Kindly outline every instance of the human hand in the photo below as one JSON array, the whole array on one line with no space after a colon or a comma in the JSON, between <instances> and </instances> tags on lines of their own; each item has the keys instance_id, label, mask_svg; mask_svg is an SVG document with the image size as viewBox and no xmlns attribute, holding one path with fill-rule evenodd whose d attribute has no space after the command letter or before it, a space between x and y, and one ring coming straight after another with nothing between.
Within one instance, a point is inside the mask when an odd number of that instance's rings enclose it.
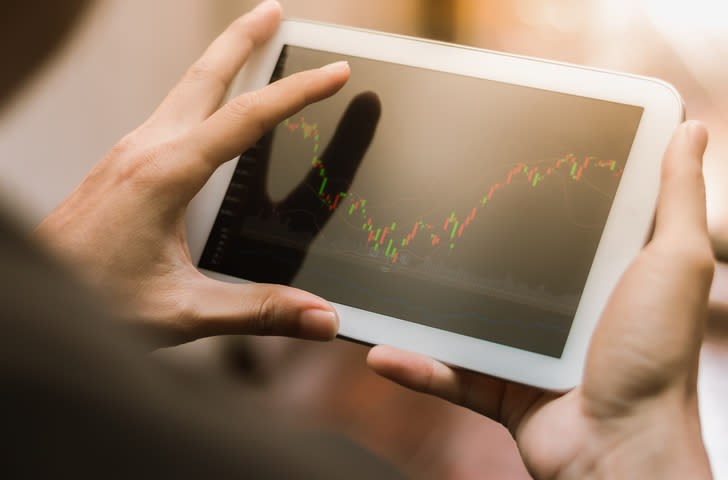
<instances>
[{"instance_id":1,"label":"human hand","mask_svg":"<svg viewBox=\"0 0 728 480\"><path fill-rule=\"evenodd\" d=\"M251 147L265 132L306 105L332 95L344 85L350 73L348 65L340 63L290 76L255 92L245 93L219 108L227 88L251 51L274 33L282 17L279 3L269 0L237 20L216 39L145 123L125 137L98 163L78 187L37 228L35 233L90 283L113 293L112 298L122 313L162 336L160 344L172 344L218 334L276 334L323 340L333 338L338 330L338 318L330 303L302 291L281 286L255 284L235 285L216 281L201 275L192 263L185 236L185 208L218 166Z\"/></svg>"},{"instance_id":2,"label":"human hand","mask_svg":"<svg viewBox=\"0 0 728 480\"><path fill-rule=\"evenodd\" d=\"M698 410L697 387L698 364L714 262L706 224L705 197L702 173L702 156L707 143L707 131L699 124L688 122L677 130L664 158L654 237L633 262L616 287L594 333L586 364L582 385L562 396L453 368L431 359L385 346L374 347L369 353L368 364L379 374L412 389L438 396L481 413L504 424L515 438L526 466L535 478L711 478L710 468L702 441Z\"/></svg>"}]
</instances>

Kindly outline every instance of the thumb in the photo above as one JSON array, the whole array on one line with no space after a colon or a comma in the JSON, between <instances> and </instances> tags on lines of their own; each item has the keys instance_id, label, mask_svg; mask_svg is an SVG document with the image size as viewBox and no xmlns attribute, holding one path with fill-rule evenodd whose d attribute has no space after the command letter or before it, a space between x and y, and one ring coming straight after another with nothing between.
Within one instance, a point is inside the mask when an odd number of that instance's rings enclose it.
<instances>
[{"instance_id":1,"label":"thumb","mask_svg":"<svg viewBox=\"0 0 728 480\"><path fill-rule=\"evenodd\" d=\"M193 303L191 310L194 316L190 324L192 337L199 338L218 335L237 334L269 335L284 336L323 341L330 340L335 337L339 327L339 318L332 305L319 297L301 290L280 285L262 284L234 284L203 278L198 281L186 295Z\"/></svg>"},{"instance_id":2,"label":"thumb","mask_svg":"<svg viewBox=\"0 0 728 480\"><path fill-rule=\"evenodd\" d=\"M707 141L706 129L697 123L687 123L677 130L664 158L654 237L623 275L611 296L592 339L584 379L584 391L587 398L593 400L589 406L593 413L607 415L625 411L638 400L653 396L671 386L684 385L691 394L694 390L714 261L707 232L702 167L702 157Z\"/></svg>"},{"instance_id":3,"label":"thumb","mask_svg":"<svg viewBox=\"0 0 728 480\"><path fill-rule=\"evenodd\" d=\"M661 185L656 215L655 233L654 238L659 241L677 239L681 241L688 240L688 246L693 247L692 242L696 242L704 249L709 243L707 226L705 189L702 168L702 160L708 141L708 132L700 122L690 121L680 126L676 131L664 156L661 179Z\"/></svg>"}]
</instances>

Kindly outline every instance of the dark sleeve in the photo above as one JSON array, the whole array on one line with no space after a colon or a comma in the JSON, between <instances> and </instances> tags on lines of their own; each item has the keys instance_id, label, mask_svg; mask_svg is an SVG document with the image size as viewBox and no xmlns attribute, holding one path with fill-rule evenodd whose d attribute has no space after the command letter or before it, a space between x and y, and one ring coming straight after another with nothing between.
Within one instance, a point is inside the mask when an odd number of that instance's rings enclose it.
<instances>
[{"instance_id":1,"label":"dark sleeve","mask_svg":"<svg viewBox=\"0 0 728 480\"><path fill-rule=\"evenodd\" d=\"M4 445L3 477L49 478L220 478L373 479L400 478L392 467L343 439L326 433L304 432L278 425L274 416L255 403L217 389L192 389L149 358L138 338L110 319L110 315L82 287L0 218L0 360Z\"/></svg>"}]
</instances>

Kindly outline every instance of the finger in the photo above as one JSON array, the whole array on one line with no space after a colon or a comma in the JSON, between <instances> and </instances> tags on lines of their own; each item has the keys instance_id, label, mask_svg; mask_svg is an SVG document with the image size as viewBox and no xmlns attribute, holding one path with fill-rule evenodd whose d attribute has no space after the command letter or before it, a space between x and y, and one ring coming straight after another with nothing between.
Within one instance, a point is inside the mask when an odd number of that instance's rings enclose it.
<instances>
[{"instance_id":1,"label":"finger","mask_svg":"<svg viewBox=\"0 0 728 480\"><path fill-rule=\"evenodd\" d=\"M467 371L454 369L423 355L403 351L390 346L380 345L371 349L367 358L367 365L378 374L410 389L435 396L478 412L497 421L502 421L500 408L506 385L503 381Z\"/></svg>"},{"instance_id":2,"label":"finger","mask_svg":"<svg viewBox=\"0 0 728 480\"><path fill-rule=\"evenodd\" d=\"M201 338L211 336L230 334L275 335L322 341L333 339L338 331L339 323L338 316L331 304L312 294L294 288L277 285L259 284L232 284L205 278L195 283L184 295L191 300L192 317L187 325L189 338Z\"/></svg>"},{"instance_id":3,"label":"finger","mask_svg":"<svg viewBox=\"0 0 728 480\"><path fill-rule=\"evenodd\" d=\"M709 293L714 267L714 260L707 230L705 196L702 173L702 156L707 144L707 131L697 122L688 122L677 129L664 157L654 236L651 242L632 263L614 289L593 336L584 377L584 390L590 411L597 416L621 415L630 410L637 400L655 396L666 389L677 386L692 393L703 335Z\"/></svg>"},{"instance_id":4,"label":"finger","mask_svg":"<svg viewBox=\"0 0 728 480\"><path fill-rule=\"evenodd\" d=\"M309 104L330 96L340 89L349 77L350 71L347 62L338 62L318 69L297 73L256 91L243 94L227 104L182 139L180 147L194 153L189 156L191 164L181 167L190 181L200 188L218 166L245 151L274 126Z\"/></svg>"},{"instance_id":5,"label":"finger","mask_svg":"<svg viewBox=\"0 0 728 480\"><path fill-rule=\"evenodd\" d=\"M289 212L297 212L296 218L289 218L287 223L293 228L315 233L321 230L339 203L343 203L343 198L336 198L340 194L348 192L357 170L374 136L381 112L381 102L374 92L366 92L356 96L351 102L342 117L333 136L326 149L318 159L317 164L299 185L277 208L284 216ZM320 186L325 180L325 191L319 195Z\"/></svg>"},{"instance_id":6,"label":"finger","mask_svg":"<svg viewBox=\"0 0 728 480\"><path fill-rule=\"evenodd\" d=\"M661 185L656 216L655 238L666 237L691 241L695 237L704 244L709 243L707 226L705 190L702 169L702 158L707 145L708 135L704 126L698 122L686 122L676 130L664 157L662 169Z\"/></svg>"},{"instance_id":7,"label":"finger","mask_svg":"<svg viewBox=\"0 0 728 480\"><path fill-rule=\"evenodd\" d=\"M221 35L217 37L200 58L191 66L182 79L169 94L151 117L148 123L166 129L172 135L180 134L208 117L218 108L231 82L251 52L271 36L278 27L281 17L281 5L275 0L267 0L260 4L253 10L234 21Z\"/></svg>"}]
</instances>

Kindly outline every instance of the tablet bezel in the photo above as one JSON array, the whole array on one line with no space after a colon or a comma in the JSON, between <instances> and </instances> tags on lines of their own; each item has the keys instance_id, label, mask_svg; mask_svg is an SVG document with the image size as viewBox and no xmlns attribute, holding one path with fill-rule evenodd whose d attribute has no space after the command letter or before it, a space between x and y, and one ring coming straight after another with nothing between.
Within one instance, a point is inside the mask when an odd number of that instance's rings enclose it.
<instances>
[{"instance_id":1,"label":"tablet bezel","mask_svg":"<svg viewBox=\"0 0 728 480\"><path fill-rule=\"evenodd\" d=\"M561 391L572 388L580 382L590 338L608 298L604 293L612 291L622 273L644 244L649 233L658 194L661 160L672 133L684 117L683 103L679 95L670 85L655 79L413 38L298 20L285 20L274 36L251 56L232 90L233 94L260 88L268 84L282 48L285 44L463 75L642 107L644 112L572 324L561 358L556 358L450 332L335 303L341 321L340 336L370 344L387 344L433 357L450 364L545 389ZM237 162L228 162L217 171L192 203L188 212L188 239L193 262L198 263ZM241 279L202 269L206 275L229 282L246 282Z\"/></svg>"}]
</instances>

